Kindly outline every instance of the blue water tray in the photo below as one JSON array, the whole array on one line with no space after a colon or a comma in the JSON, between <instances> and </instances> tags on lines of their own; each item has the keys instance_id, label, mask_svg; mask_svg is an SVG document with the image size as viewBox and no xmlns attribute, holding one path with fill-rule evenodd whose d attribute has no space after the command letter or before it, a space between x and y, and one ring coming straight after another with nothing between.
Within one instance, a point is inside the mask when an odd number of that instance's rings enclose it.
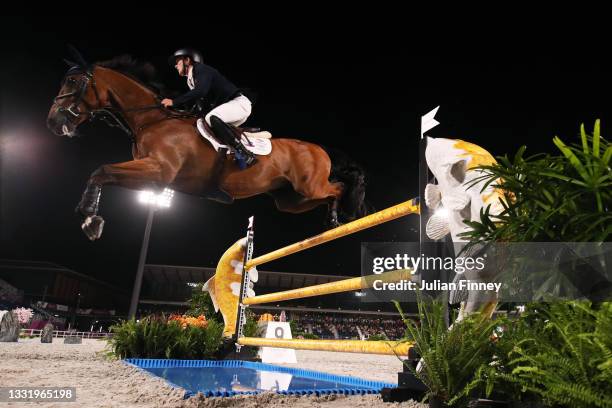
<instances>
[{"instance_id":1,"label":"blue water tray","mask_svg":"<svg viewBox=\"0 0 612 408\"><path fill-rule=\"evenodd\" d=\"M373 381L347 376L342 376L309 370L285 367L253 362L234 360L215 361L211 360L179 360L157 359L126 359L125 362L164 379L171 385L175 387L180 387L186 390L185 399L200 392L207 396L221 396L225 397L242 394L254 394L271 391L286 395L319 395L338 394L354 395L372 394L379 393L382 388L389 387L396 387L396 384Z\"/></svg>"}]
</instances>

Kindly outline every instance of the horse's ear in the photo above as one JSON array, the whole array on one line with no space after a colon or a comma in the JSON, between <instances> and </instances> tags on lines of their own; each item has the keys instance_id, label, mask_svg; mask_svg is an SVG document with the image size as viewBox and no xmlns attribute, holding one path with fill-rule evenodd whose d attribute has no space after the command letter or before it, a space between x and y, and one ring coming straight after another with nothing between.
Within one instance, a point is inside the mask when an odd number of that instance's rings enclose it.
<instances>
[{"instance_id":1,"label":"horse's ear","mask_svg":"<svg viewBox=\"0 0 612 408\"><path fill-rule=\"evenodd\" d=\"M86 61L83 56L72 44L68 44L68 49L71 55L75 60L77 64L78 65L84 68L88 67L89 65Z\"/></svg>"},{"instance_id":2,"label":"horse's ear","mask_svg":"<svg viewBox=\"0 0 612 408\"><path fill-rule=\"evenodd\" d=\"M78 64L70 60L64 58L63 61L70 67L68 68L73 68L78 66Z\"/></svg>"}]
</instances>

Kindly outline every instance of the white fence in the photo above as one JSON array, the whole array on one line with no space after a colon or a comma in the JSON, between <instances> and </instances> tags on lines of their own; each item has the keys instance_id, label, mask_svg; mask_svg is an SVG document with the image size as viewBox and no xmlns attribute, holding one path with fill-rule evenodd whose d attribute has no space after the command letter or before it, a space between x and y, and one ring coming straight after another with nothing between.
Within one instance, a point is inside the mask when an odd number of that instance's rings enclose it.
<instances>
[{"instance_id":1,"label":"white fence","mask_svg":"<svg viewBox=\"0 0 612 408\"><path fill-rule=\"evenodd\" d=\"M112 333L102 332L85 332L63 331L53 331L53 337L57 338L61 338L69 336L75 336L83 338L90 338L95 339L108 338L112 337ZM39 337L43 334L41 329L21 329L20 334L23 336L32 336Z\"/></svg>"}]
</instances>

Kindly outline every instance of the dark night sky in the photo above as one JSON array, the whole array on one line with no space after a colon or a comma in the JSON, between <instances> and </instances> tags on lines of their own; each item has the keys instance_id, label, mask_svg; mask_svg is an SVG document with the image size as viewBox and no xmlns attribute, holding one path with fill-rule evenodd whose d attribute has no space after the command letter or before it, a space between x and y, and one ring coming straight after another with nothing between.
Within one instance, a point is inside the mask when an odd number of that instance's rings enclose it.
<instances>
[{"instance_id":1,"label":"dark night sky","mask_svg":"<svg viewBox=\"0 0 612 408\"><path fill-rule=\"evenodd\" d=\"M125 52L153 63L166 83L181 91L186 85L164 62L175 48L190 45L201 50L207 63L216 67L238 85L255 88L261 95L248 124L269 129L276 136L294 137L339 148L364 165L369 175L368 200L379 210L417 195L417 147L420 115L441 104L437 119L443 123L431 135L464 139L481 145L495 155L513 154L520 145L528 144L528 152L551 151L553 135L572 141L582 121L590 128L596 118L601 118L604 136L611 123L611 75L595 55L564 49L501 47L476 50L467 45L427 48L422 38L407 35L401 30L352 33L349 29L318 36L298 30L261 33L239 24L226 28L182 20L180 29L171 25L163 36L160 24L140 24L118 18L95 27L85 19L62 27L49 18L4 18L0 26L4 49L1 71L0 258L49 260L93 276L131 288L145 225L146 209L137 202L135 192L109 187L102 192L101 213L106 222L103 238L91 244L79 229L79 220L73 213L89 174L102 164L130 160L130 141L121 133L102 124L86 125L82 137L71 139L55 136L45 128L45 119L66 68L60 58L67 56L66 43L74 43L91 61L104 60ZM148 259L149 263L202 266L214 266L224 250L244 233L248 215L256 215L256 255L321 232L325 208L301 215L280 214L266 195L245 200L227 206L178 193L171 209L156 214ZM359 275L360 241L416 241L417 218L401 219L326 246L267 265L264 269L328 274Z\"/></svg>"}]
</instances>

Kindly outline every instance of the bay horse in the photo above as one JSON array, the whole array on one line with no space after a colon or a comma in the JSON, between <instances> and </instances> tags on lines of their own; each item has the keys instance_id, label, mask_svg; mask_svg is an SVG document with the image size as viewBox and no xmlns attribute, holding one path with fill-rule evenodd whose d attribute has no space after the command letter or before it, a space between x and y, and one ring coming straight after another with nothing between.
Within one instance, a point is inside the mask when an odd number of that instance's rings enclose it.
<instances>
[{"instance_id":1,"label":"bay horse","mask_svg":"<svg viewBox=\"0 0 612 408\"><path fill-rule=\"evenodd\" d=\"M209 143L201 137L196 127L197 116L165 109L160 104L161 98L150 84L152 65L141 64L128 56L117 57L110 61L89 65L79 53L77 63L66 61L70 65L48 114L47 125L54 134L73 137L80 124L102 116L111 124L123 128L132 138L132 161L102 165L91 174L76 210L83 218L82 229L91 241L101 237L104 221L98 213L98 205L103 186L112 185L136 190L170 188L177 191L228 203L264 193L271 195L280 211L298 213L308 211L320 205L328 205L327 223L332 226L366 215L364 170L349 159L315 144L295 139L272 138L272 153L265 156L259 156L256 164L244 170L225 155L218 154Z\"/></svg>"}]
</instances>

